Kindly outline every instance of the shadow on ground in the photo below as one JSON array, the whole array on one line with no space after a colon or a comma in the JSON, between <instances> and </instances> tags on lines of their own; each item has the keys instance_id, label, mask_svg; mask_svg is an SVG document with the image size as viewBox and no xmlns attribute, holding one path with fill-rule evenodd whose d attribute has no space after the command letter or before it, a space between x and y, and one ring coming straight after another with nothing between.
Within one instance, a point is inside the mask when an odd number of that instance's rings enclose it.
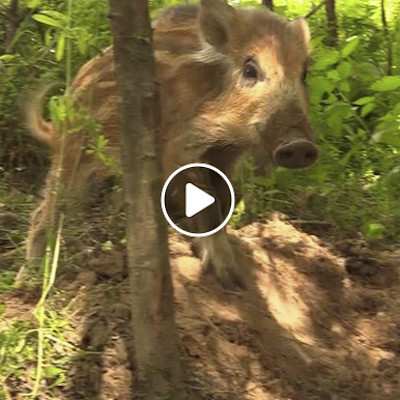
<instances>
[{"instance_id":1,"label":"shadow on ground","mask_svg":"<svg viewBox=\"0 0 400 400\"><path fill-rule=\"evenodd\" d=\"M400 347L399 328L400 285L395 278L385 287L354 278L347 273L344 260L319 238L302 232L283 220L276 218L270 222L252 224L231 233L231 239L240 262L246 282L246 289L230 292L222 289L211 276L202 274L199 261L193 254L189 243L174 234L170 235L170 249L175 291L177 324L190 399L219 400L241 399L264 400L359 400L397 400L400 396ZM75 267L61 273L57 286L63 291L75 332L70 339L81 351L74 353L66 387L60 391L60 398L73 400L86 399L129 400L134 392L134 371L129 362L131 335L129 317L129 292L122 249L98 250L80 258ZM397 277L397 267L382 268L379 273Z\"/></svg>"}]
</instances>

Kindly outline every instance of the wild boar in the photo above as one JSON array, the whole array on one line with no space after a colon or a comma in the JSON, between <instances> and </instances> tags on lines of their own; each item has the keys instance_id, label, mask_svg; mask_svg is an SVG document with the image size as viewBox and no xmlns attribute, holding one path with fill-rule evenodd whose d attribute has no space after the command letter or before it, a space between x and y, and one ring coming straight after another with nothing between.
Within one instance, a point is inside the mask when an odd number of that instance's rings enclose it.
<instances>
[{"instance_id":1,"label":"wild boar","mask_svg":"<svg viewBox=\"0 0 400 400\"><path fill-rule=\"evenodd\" d=\"M214 165L230 177L236 162L243 153L256 148L258 153L262 152L277 165L289 168L301 168L309 166L316 161L318 154L309 120L305 79L308 67L310 34L305 19L298 19L290 22L263 8L245 9L232 7L223 0L202 0L198 6L181 6L168 9L155 21L153 38L157 67L156 75L160 88L162 114L159 138L164 179L179 166L189 163L202 162ZM83 203L91 176L106 177L115 172L86 150L91 137L83 128L77 133L61 135L54 124L41 118L40 99L31 102L27 112L29 127L34 136L50 145L53 151L52 164L42 201L33 214L27 242L27 260L31 262L43 256L48 233L59 211L54 189L59 183L66 198ZM90 115L100 126L107 140L107 154L118 162L120 133L119 98L114 75L113 50L109 48L83 66L72 83L71 95L76 106ZM205 268L214 272L219 281L226 286L241 284L243 276L225 232L221 230L217 234L199 240L202 261ZM197 178L209 188L209 192L217 194L219 190L207 176ZM210 219L221 217L205 212L200 224L206 227ZM222 210L226 205L220 200Z\"/></svg>"}]
</instances>

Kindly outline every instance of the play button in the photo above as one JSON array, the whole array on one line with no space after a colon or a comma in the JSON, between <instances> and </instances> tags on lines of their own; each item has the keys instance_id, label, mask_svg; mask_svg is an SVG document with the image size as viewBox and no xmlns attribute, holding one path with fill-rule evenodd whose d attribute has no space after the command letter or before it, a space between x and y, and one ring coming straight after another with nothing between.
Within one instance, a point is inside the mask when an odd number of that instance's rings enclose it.
<instances>
[{"instance_id":1,"label":"play button","mask_svg":"<svg viewBox=\"0 0 400 400\"><path fill-rule=\"evenodd\" d=\"M168 177L163 187L161 195L161 207L164 215L169 225L182 234L193 237L202 237L209 236L217 232L227 224L233 212L235 204L235 198L232 185L224 173L212 165L201 163L192 163L179 168Z\"/></svg>"},{"instance_id":2,"label":"play button","mask_svg":"<svg viewBox=\"0 0 400 400\"><path fill-rule=\"evenodd\" d=\"M211 204L215 203L215 198L191 183L187 183L185 189L185 213L186 217L192 217L211 205Z\"/></svg>"}]
</instances>

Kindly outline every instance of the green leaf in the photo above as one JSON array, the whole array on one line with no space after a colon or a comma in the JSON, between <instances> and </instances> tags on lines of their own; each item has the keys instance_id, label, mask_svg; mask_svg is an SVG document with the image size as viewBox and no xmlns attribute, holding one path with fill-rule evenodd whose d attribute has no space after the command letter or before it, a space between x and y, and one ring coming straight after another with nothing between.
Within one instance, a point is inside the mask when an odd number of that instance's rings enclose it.
<instances>
[{"instance_id":1,"label":"green leaf","mask_svg":"<svg viewBox=\"0 0 400 400\"><path fill-rule=\"evenodd\" d=\"M359 81L364 82L368 85L372 82L380 78L381 74L378 68L372 63L365 62L362 62L358 63L353 63L353 74Z\"/></svg>"},{"instance_id":2,"label":"green leaf","mask_svg":"<svg viewBox=\"0 0 400 400\"><path fill-rule=\"evenodd\" d=\"M45 33L45 37L44 41L46 46L48 47L52 47L52 45L53 35L54 31L47 29Z\"/></svg>"},{"instance_id":3,"label":"green leaf","mask_svg":"<svg viewBox=\"0 0 400 400\"><path fill-rule=\"evenodd\" d=\"M62 369L55 366L48 366L44 369L44 373L47 378L55 378L57 377L64 372Z\"/></svg>"},{"instance_id":4,"label":"green leaf","mask_svg":"<svg viewBox=\"0 0 400 400\"><path fill-rule=\"evenodd\" d=\"M341 52L343 57L345 58L350 56L356 49L358 46L360 41L359 37L355 36L353 37L348 39L348 42Z\"/></svg>"},{"instance_id":5,"label":"green leaf","mask_svg":"<svg viewBox=\"0 0 400 400\"><path fill-rule=\"evenodd\" d=\"M90 42L91 38L91 36L88 32L84 31L80 31L76 36L77 45L80 53L83 55L86 55L88 50L88 46Z\"/></svg>"},{"instance_id":6,"label":"green leaf","mask_svg":"<svg viewBox=\"0 0 400 400\"><path fill-rule=\"evenodd\" d=\"M114 248L114 244L112 243L113 242L109 240L105 242L103 243L102 243L101 247L102 251L105 251L106 252L110 251Z\"/></svg>"},{"instance_id":7,"label":"green leaf","mask_svg":"<svg viewBox=\"0 0 400 400\"><path fill-rule=\"evenodd\" d=\"M375 109L376 105L374 102L366 104L362 109L361 114L362 117L366 117L369 114Z\"/></svg>"},{"instance_id":8,"label":"green leaf","mask_svg":"<svg viewBox=\"0 0 400 400\"><path fill-rule=\"evenodd\" d=\"M331 93L335 86L330 80L325 78L326 77L319 76L315 76L317 77L312 77L310 78L308 83L310 88L310 95L312 103L317 104L325 93Z\"/></svg>"},{"instance_id":9,"label":"green leaf","mask_svg":"<svg viewBox=\"0 0 400 400\"><path fill-rule=\"evenodd\" d=\"M332 71L328 71L327 76L330 79L336 82L337 80L338 82L341 78L337 70L330 70Z\"/></svg>"},{"instance_id":10,"label":"green leaf","mask_svg":"<svg viewBox=\"0 0 400 400\"><path fill-rule=\"evenodd\" d=\"M350 105L344 102L339 101L331 106L328 107L326 111L328 112L328 116L330 114L335 114L339 116L344 119L349 118L352 114L352 109Z\"/></svg>"},{"instance_id":11,"label":"green leaf","mask_svg":"<svg viewBox=\"0 0 400 400\"><path fill-rule=\"evenodd\" d=\"M242 199L237 205L235 209L235 212L239 214L240 215L244 214L245 210L246 209L244 200Z\"/></svg>"},{"instance_id":12,"label":"green leaf","mask_svg":"<svg viewBox=\"0 0 400 400\"><path fill-rule=\"evenodd\" d=\"M328 104L332 104L337 102L338 100L337 96L332 93L331 92L326 100Z\"/></svg>"},{"instance_id":13,"label":"green leaf","mask_svg":"<svg viewBox=\"0 0 400 400\"><path fill-rule=\"evenodd\" d=\"M372 96L365 96L367 97L362 97L355 101L354 100L354 104L359 105L361 106L369 103L374 102L375 98Z\"/></svg>"},{"instance_id":14,"label":"green leaf","mask_svg":"<svg viewBox=\"0 0 400 400\"><path fill-rule=\"evenodd\" d=\"M60 97L54 96L50 98L49 107L51 117L56 121L56 122L61 123L65 121L67 117L67 107L63 97Z\"/></svg>"},{"instance_id":15,"label":"green leaf","mask_svg":"<svg viewBox=\"0 0 400 400\"><path fill-rule=\"evenodd\" d=\"M389 120L391 121L386 121L378 125L372 139L373 142L382 143L396 147L400 148L400 127L398 121Z\"/></svg>"},{"instance_id":16,"label":"green leaf","mask_svg":"<svg viewBox=\"0 0 400 400\"><path fill-rule=\"evenodd\" d=\"M5 54L0 56L0 60L5 62L9 62L14 60L16 56L11 54Z\"/></svg>"},{"instance_id":17,"label":"green leaf","mask_svg":"<svg viewBox=\"0 0 400 400\"><path fill-rule=\"evenodd\" d=\"M40 3L41 5L41 0L29 0L27 3L27 7L31 9L35 9L35 8L39 7Z\"/></svg>"},{"instance_id":18,"label":"green leaf","mask_svg":"<svg viewBox=\"0 0 400 400\"><path fill-rule=\"evenodd\" d=\"M311 67L315 70L324 70L331 66L332 65L338 62L340 56L338 51L336 50L325 50L319 54L317 62Z\"/></svg>"},{"instance_id":19,"label":"green leaf","mask_svg":"<svg viewBox=\"0 0 400 400\"><path fill-rule=\"evenodd\" d=\"M366 230L365 235L366 233L367 238L372 239L380 239L382 238L385 231L385 226L380 223L370 223L366 225Z\"/></svg>"},{"instance_id":20,"label":"green leaf","mask_svg":"<svg viewBox=\"0 0 400 400\"><path fill-rule=\"evenodd\" d=\"M59 21L65 25L67 23L68 17L62 13L54 10L46 10L41 12L41 15L46 15L54 19Z\"/></svg>"},{"instance_id":21,"label":"green leaf","mask_svg":"<svg viewBox=\"0 0 400 400\"><path fill-rule=\"evenodd\" d=\"M348 81L343 81L339 83L339 88L341 92L345 92L346 93L350 92L351 89L350 85Z\"/></svg>"},{"instance_id":22,"label":"green leaf","mask_svg":"<svg viewBox=\"0 0 400 400\"><path fill-rule=\"evenodd\" d=\"M344 79L348 78L351 75L352 71L352 65L348 62L342 62L338 65L337 70L341 78Z\"/></svg>"},{"instance_id":23,"label":"green leaf","mask_svg":"<svg viewBox=\"0 0 400 400\"><path fill-rule=\"evenodd\" d=\"M370 88L375 91L381 92L385 92L395 90L399 88L400 88L400 76L386 76L372 84Z\"/></svg>"},{"instance_id":24,"label":"green leaf","mask_svg":"<svg viewBox=\"0 0 400 400\"><path fill-rule=\"evenodd\" d=\"M16 344L15 351L16 353L20 353L24 348L26 344L26 337L25 336L21 337L18 341L17 346Z\"/></svg>"},{"instance_id":25,"label":"green leaf","mask_svg":"<svg viewBox=\"0 0 400 400\"><path fill-rule=\"evenodd\" d=\"M334 135L338 135L341 133L343 125L343 120L339 115L335 114L334 114L327 117L326 122L328 126L331 130Z\"/></svg>"},{"instance_id":26,"label":"green leaf","mask_svg":"<svg viewBox=\"0 0 400 400\"><path fill-rule=\"evenodd\" d=\"M395 115L400 115L400 102L396 104L393 108L392 113Z\"/></svg>"},{"instance_id":27,"label":"green leaf","mask_svg":"<svg viewBox=\"0 0 400 400\"><path fill-rule=\"evenodd\" d=\"M61 33L63 34L60 34L57 41L56 54L56 59L57 61L61 61L63 59L65 47L65 34Z\"/></svg>"},{"instance_id":28,"label":"green leaf","mask_svg":"<svg viewBox=\"0 0 400 400\"><path fill-rule=\"evenodd\" d=\"M351 116L353 112L351 106L346 103L339 101L326 108L325 113L325 119L327 124L332 131L334 135L338 135L342 132L344 122Z\"/></svg>"},{"instance_id":29,"label":"green leaf","mask_svg":"<svg viewBox=\"0 0 400 400\"><path fill-rule=\"evenodd\" d=\"M49 16L42 14L34 14L32 18L37 21L46 25L53 26L51 27L63 28L63 26L61 22Z\"/></svg>"}]
</instances>

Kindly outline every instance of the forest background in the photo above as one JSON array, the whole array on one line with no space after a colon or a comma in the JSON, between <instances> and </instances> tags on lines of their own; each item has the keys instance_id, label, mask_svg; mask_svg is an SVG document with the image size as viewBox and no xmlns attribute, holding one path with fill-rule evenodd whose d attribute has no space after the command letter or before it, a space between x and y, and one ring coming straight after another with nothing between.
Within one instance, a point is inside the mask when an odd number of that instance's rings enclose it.
<instances>
[{"instance_id":1,"label":"forest background","mask_svg":"<svg viewBox=\"0 0 400 400\"><path fill-rule=\"evenodd\" d=\"M400 2L395 0L350 0L316 2L307 0L241 1L230 2L240 6L272 6L275 12L291 18L306 15L312 30L313 63L308 79L312 120L321 148L321 158L318 165L307 171L290 171L278 168L271 176L257 176L250 161L240 173L238 185L242 193L252 193L239 204L233 223L238 226L273 210L282 212L295 219L317 224L321 222L342 235L362 234L369 240L395 240L400 232L400 208L398 202L400 191L400 45ZM92 0L74 2L72 13L72 26L68 27L65 1L57 0L2 1L0 5L0 170L1 176L0 199L7 197L9 180L22 182L28 201L40 183L48 165L46 150L29 137L23 123L20 105L31 87L39 82L65 81L66 65L71 65L74 72L87 60L94 56L111 43L107 2ZM153 0L151 4L153 16L163 7L191 1ZM70 38L71 50L68 62L65 58L66 38ZM105 144L100 136L94 150L100 153Z\"/></svg>"},{"instance_id":2,"label":"forest background","mask_svg":"<svg viewBox=\"0 0 400 400\"><path fill-rule=\"evenodd\" d=\"M302 227L329 233L340 238L361 236L373 245L398 242L400 231L400 7L399 0L327 0L322 2L306 0L230 1L232 5L270 7L276 12L289 18L306 16L312 32L313 60L307 82L309 88L311 117L321 151L320 161L309 170L293 171L277 168L269 175L259 175L253 162L247 159L237 178L238 190L245 195L237 208L231 225L238 227L256 219L267 217L274 211L282 212ZM72 76L84 62L97 55L112 42L109 21L108 1L82 0L72 2L73 6L68 13L66 0L0 0L0 256L16 250L18 257L12 261L17 264L23 258L23 246L30 215L49 166L48 150L30 137L24 126L21 106L30 94L30 90L41 82L62 82L55 89L45 112L61 119L63 110L58 99L62 96L66 76ZM33 327L25 321L16 321L0 334L0 399L8 397L2 391L3 381L21 376L28 361L36 360L36 343L32 336ZM45 351L47 363L42 374L56 385L64 384L68 357L62 339L66 325L65 320L51 308L46 313L46 332L57 339L61 349L46 342ZM16 268L2 264L0 271L0 294L12 291ZM153 18L164 7L193 1L154 0L150 2ZM102 156L106 143L103 136L99 135L91 150ZM0 317L6 307L0 301ZM100 244L106 251L109 242Z\"/></svg>"}]
</instances>

